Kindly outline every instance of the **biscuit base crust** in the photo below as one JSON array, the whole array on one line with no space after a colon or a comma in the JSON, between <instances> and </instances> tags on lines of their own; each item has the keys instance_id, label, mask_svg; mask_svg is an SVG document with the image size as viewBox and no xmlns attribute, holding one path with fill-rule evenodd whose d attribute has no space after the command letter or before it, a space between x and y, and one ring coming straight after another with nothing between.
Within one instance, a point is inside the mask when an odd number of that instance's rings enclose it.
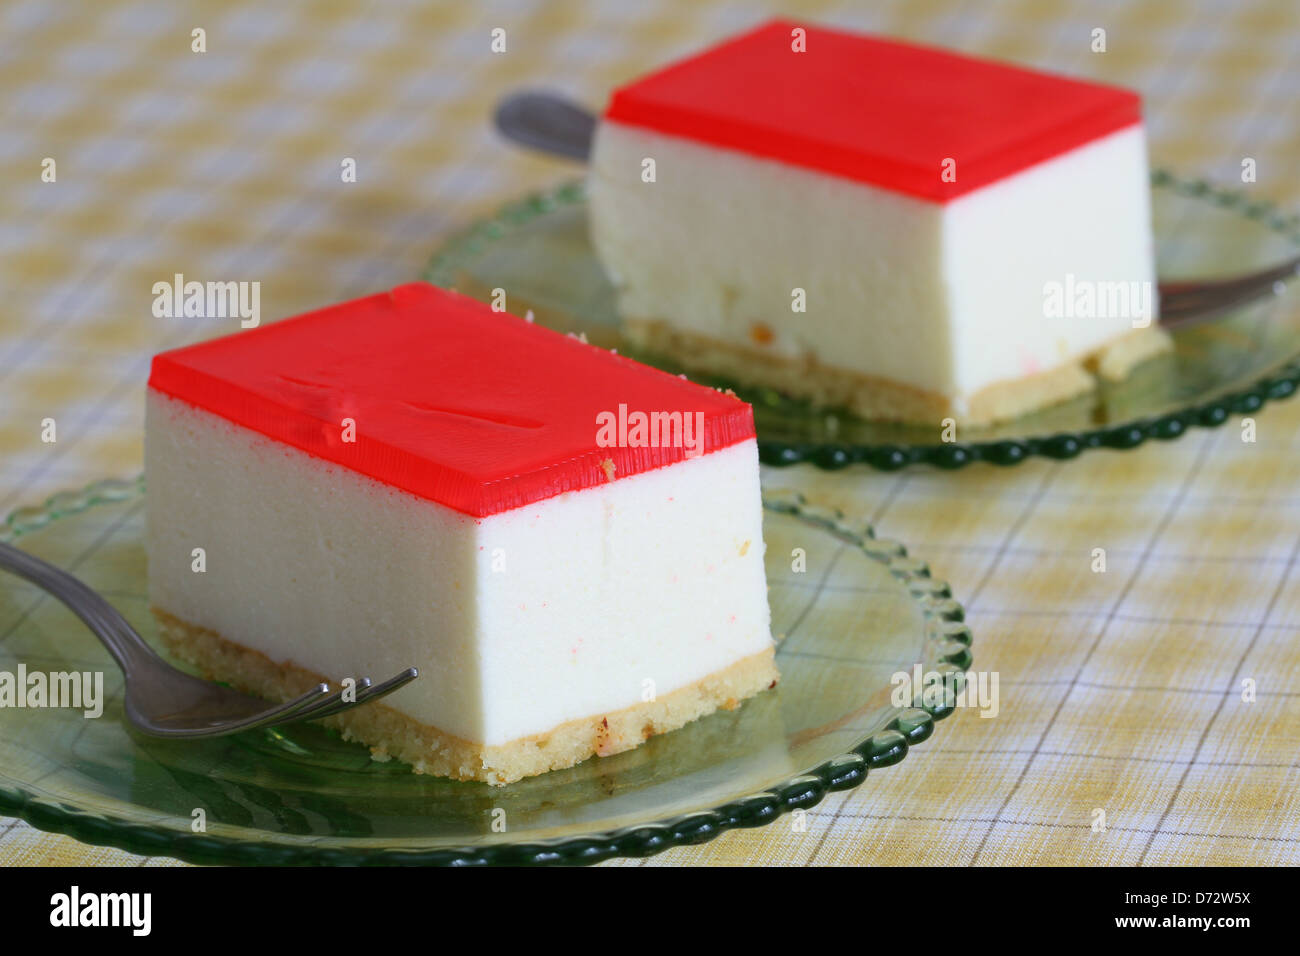
<instances>
[{"instance_id":1,"label":"biscuit base crust","mask_svg":"<svg viewBox=\"0 0 1300 956\"><path fill-rule=\"evenodd\" d=\"M617 711L569 721L546 732L491 746L470 741L417 721L377 700L320 721L341 731L345 739L366 743L377 759L397 758L410 764L415 772L502 785L552 770L568 768L593 756L608 756L635 748L653 735L671 731L719 709L734 709L741 701L775 685L779 679L772 647L654 700L637 703ZM222 680L247 693L280 701L290 700L329 678L292 663L276 663L260 652L239 645L208 629L191 624L154 607L164 645L177 657L198 667L208 678Z\"/></svg>"},{"instance_id":2,"label":"biscuit base crust","mask_svg":"<svg viewBox=\"0 0 1300 956\"><path fill-rule=\"evenodd\" d=\"M624 331L639 347L675 360L689 370L723 376L740 383L763 385L826 408L844 408L870 421L936 424L949 417L966 426L985 426L1007 421L1094 390L1098 377L1111 381L1123 381L1139 364L1172 348L1168 333L1154 324L1122 334L1098 349L1056 367L1021 378L993 383L970 396L963 412L950 396L886 379L825 365L811 358L789 358L683 331L660 319L624 319Z\"/></svg>"}]
</instances>

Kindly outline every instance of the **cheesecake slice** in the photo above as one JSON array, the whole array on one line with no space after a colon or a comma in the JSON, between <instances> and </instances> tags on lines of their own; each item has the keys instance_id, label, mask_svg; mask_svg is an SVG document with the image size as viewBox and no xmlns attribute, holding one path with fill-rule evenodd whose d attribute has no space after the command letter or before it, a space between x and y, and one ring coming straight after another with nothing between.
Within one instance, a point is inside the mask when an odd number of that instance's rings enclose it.
<instances>
[{"instance_id":1,"label":"cheesecake slice","mask_svg":"<svg viewBox=\"0 0 1300 956\"><path fill-rule=\"evenodd\" d=\"M751 408L732 398L425 284L414 285L155 356L147 391L146 458L149 595L167 647L211 676L260 695L286 700L322 680L383 679L415 665L419 680L381 700L329 718L348 735L425 773L498 784L625 750L776 684L766 593L757 456Z\"/></svg>"},{"instance_id":2,"label":"cheesecake slice","mask_svg":"<svg viewBox=\"0 0 1300 956\"><path fill-rule=\"evenodd\" d=\"M851 410L868 418L939 425L946 418L977 425L1005 420L1092 389L1097 374L1122 379L1138 362L1169 347L1168 336L1154 325L1154 269L1145 139L1136 93L898 42L777 20L616 90L597 128L588 183L592 244L614 285L627 334L642 347L674 357L685 366Z\"/></svg>"}]
</instances>

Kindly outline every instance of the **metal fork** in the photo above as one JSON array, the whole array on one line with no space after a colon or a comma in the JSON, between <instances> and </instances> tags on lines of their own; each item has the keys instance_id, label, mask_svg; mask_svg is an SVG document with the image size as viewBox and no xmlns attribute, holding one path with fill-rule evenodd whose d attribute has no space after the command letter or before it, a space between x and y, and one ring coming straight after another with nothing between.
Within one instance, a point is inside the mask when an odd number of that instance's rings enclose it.
<instances>
[{"instance_id":1,"label":"metal fork","mask_svg":"<svg viewBox=\"0 0 1300 956\"><path fill-rule=\"evenodd\" d=\"M525 90L508 96L499 103L494 118L496 127L508 140L532 149L585 163L589 157L597 120L591 112L565 97L551 92ZM1281 295L1285 281L1300 274L1300 255L1276 266L1250 274L1223 279L1185 280L1181 281L1161 280L1157 284L1160 306L1159 324L1168 328L1214 317L1271 294Z\"/></svg>"},{"instance_id":2,"label":"metal fork","mask_svg":"<svg viewBox=\"0 0 1300 956\"><path fill-rule=\"evenodd\" d=\"M146 735L171 738L199 738L225 735L257 728L326 717L378 699L402 687L419 676L414 666L377 685L365 677L355 684L353 700L344 700L346 690L332 691L328 683L322 683L287 703L271 706L265 701L195 677L168 665L103 597L76 577L13 546L0 542L0 567L30 581L59 600L81 618L106 647L125 675L125 711L132 724Z\"/></svg>"}]
</instances>

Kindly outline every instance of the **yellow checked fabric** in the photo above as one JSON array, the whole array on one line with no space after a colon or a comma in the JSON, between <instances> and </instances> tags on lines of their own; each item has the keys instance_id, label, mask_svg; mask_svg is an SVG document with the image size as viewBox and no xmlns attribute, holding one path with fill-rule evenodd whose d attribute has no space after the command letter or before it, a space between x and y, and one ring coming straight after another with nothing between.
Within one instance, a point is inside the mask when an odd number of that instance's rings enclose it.
<instances>
[{"instance_id":1,"label":"yellow checked fabric","mask_svg":"<svg viewBox=\"0 0 1300 956\"><path fill-rule=\"evenodd\" d=\"M1155 163L1238 186L1243 157L1257 160L1257 195L1295 208L1300 196L1300 5L1282 0L1125 3L929 0L856 3L555 2L177 3L6 0L0 21L0 513L105 475L134 476L141 468L142 390L152 352L230 329L228 320L154 318L152 285L175 275L260 281L264 321L411 280L448 233L519 194L575 176L574 167L520 153L497 139L487 122L497 97L522 85L549 85L598 106L611 85L775 14L881 32L1131 86L1143 92ZM785 821L631 864L1272 864L1300 862L1300 492L1300 401L1262 411L1255 444L1242 443L1239 423L1127 452L958 472L767 472L768 485L792 485L863 515L929 562L968 607L978 668L1000 673L1001 710L994 720L961 710L903 762L808 812L806 833ZM141 858L43 833L0 818L0 864L139 863ZM1107 548L1108 573L1090 572L1092 548ZM40 421L57 419L58 443L41 443ZM491 29L506 30L506 53L491 53ZM1093 29L1107 30L1107 52L1091 52ZM1244 677L1257 681L1257 701L1240 701ZM356 160L357 182L340 181L345 158ZM1106 832L1092 831L1094 807L1107 810ZM41 182L44 159L55 160L56 182ZM192 52L194 29L205 30L206 53Z\"/></svg>"}]
</instances>

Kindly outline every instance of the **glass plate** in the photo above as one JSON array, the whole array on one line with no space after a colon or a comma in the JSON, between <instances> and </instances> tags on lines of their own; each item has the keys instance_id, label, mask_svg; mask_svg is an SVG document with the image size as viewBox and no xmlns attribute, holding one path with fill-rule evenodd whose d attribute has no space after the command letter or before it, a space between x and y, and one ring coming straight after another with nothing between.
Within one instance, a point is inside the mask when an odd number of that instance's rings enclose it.
<instances>
[{"instance_id":1,"label":"glass plate","mask_svg":"<svg viewBox=\"0 0 1300 956\"><path fill-rule=\"evenodd\" d=\"M731 388L754 405L761 459L776 466L806 461L830 470L861 462L889 471L920 461L952 469L980 459L1007 466L1037 454L1066 460L1091 447L1132 448L1150 439L1172 440L1192 426L1218 426L1231 414L1253 414L1268 400L1291 396L1300 380L1300 309L1294 290L1209 322L1174 331L1175 352L1145 364L1124 383L1104 385L1094 393L995 427L974 429L950 443L940 442L937 427L870 423L845 412L819 410L772 390L694 374L693 379ZM495 288L506 290L509 311L519 314L531 308L539 322L560 331L585 333L587 340L673 372L682 370L670 360L638 349L619 335L613 292L590 249L587 236L584 186L575 182L513 204L450 240L425 271L425 279L487 301ZM1153 211L1159 275L1171 279L1245 273L1282 262L1300 246L1300 219L1240 194L1157 170L1153 175Z\"/></svg>"},{"instance_id":2,"label":"glass plate","mask_svg":"<svg viewBox=\"0 0 1300 956\"><path fill-rule=\"evenodd\" d=\"M312 724L189 743L151 739L128 732L121 706L122 678L101 646L68 610L24 581L0 571L0 671L103 671L107 704L98 720L69 709L0 709L0 813L92 843L202 863L324 864L589 863L617 856L648 856L675 845L705 842L730 828L758 826L863 782L869 770L896 763L956 706L956 696L891 702L892 676L915 667L958 680L970 665L970 633L949 590L896 543L875 539L870 529L786 493L765 499L764 528L774 632L784 636L776 653L782 684L731 712L719 712L628 752L499 788L416 775L402 764L373 762L365 748ZM10 515L0 535L74 573L105 595L154 644L157 634L145 598L143 482L105 481ZM206 833L191 829L198 809L206 814ZM807 569L795 571L794 549L802 549Z\"/></svg>"}]
</instances>

